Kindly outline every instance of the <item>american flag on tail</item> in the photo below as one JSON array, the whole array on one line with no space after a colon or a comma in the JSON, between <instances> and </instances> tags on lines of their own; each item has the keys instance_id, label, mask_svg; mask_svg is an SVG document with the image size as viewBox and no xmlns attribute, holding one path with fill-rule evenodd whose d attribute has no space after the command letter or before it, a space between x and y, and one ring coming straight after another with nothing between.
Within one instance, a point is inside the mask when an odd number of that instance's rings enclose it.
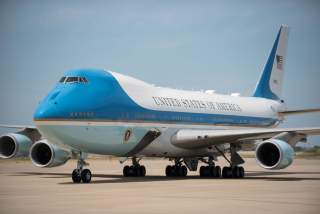
<instances>
[{"instance_id":1,"label":"american flag on tail","mask_svg":"<svg viewBox=\"0 0 320 214\"><path fill-rule=\"evenodd\" d=\"M283 56L277 55L276 54L277 68L278 69L282 70L283 68Z\"/></svg>"}]
</instances>

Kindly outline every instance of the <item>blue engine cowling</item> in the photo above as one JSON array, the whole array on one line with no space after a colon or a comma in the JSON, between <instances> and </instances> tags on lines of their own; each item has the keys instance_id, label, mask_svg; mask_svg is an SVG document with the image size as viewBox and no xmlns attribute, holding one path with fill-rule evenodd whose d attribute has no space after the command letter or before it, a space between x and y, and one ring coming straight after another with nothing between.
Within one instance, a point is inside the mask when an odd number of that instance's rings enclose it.
<instances>
[{"instance_id":1,"label":"blue engine cowling","mask_svg":"<svg viewBox=\"0 0 320 214\"><path fill-rule=\"evenodd\" d=\"M267 169L283 169L287 167L292 164L294 157L295 153L292 147L286 142L282 140L276 139L268 139L268 140L261 142L256 148L256 159L259 165L264 168Z\"/></svg>"},{"instance_id":2,"label":"blue engine cowling","mask_svg":"<svg viewBox=\"0 0 320 214\"><path fill-rule=\"evenodd\" d=\"M72 154L69 150L62 148L59 147L54 144L50 143L46 140L40 140L33 144L31 148L30 149L30 158L33 164L38 167L54 167L59 166L64 164L71 158Z\"/></svg>"},{"instance_id":3,"label":"blue engine cowling","mask_svg":"<svg viewBox=\"0 0 320 214\"><path fill-rule=\"evenodd\" d=\"M27 157L29 153L29 150L32 144L32 141L26 136L22 134L14 133L9 133L11 134L2 135L0 138L0 157L3 158L10 159L8 158L21 157Z\"/></svg>"}]
</instances>

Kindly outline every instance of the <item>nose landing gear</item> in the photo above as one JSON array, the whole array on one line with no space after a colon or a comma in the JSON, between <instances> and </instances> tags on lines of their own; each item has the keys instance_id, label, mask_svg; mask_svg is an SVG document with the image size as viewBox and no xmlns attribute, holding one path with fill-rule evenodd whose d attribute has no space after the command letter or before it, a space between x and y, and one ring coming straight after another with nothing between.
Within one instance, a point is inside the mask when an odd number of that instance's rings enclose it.
<instances>
[{"instance_id":1,"label":"nose landing gear","mask_svg":"<svg viewBox=\"0 0 320 214\"><path fill-rule=\"evenodd\" d=\"M79 158L78 162L77 163L77 168L73 170L72 175L72 179L74 183L80 183L82 181L84 183L90 183L92 175L90 170L88 169L83 169L83 166L88 165L82 158Z\"/></svg>"}]
</instances>

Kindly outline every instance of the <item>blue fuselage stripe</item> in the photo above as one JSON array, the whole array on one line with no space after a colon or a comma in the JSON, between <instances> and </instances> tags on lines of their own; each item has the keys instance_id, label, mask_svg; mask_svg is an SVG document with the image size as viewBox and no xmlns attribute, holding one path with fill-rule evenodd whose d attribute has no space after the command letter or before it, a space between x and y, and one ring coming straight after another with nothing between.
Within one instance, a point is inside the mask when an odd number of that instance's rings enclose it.
<instances>
[{"instance_id":1,"label":"blue fuselage stripe","mask_svg":"<svg viewBox=\"0 0 320 214\"><path fill-rule=\"evenodd\" d=\"M84 76L90 82L86 84L63 84L59 83L40 104L34 115L35 120L55 119L66 120L92 120L101 121L105 120L124 121L142 121L160 123L194 124L213 125L215 124L232 125L269 126L274 125L279 119L273 118L234 115L185 112L163 111L147 109L139 105L133 100L128 95L123 89L115 77L111 73L104 71L98 71L80 70L66 73L66 76Z\"/></svg>"}]
</instances>

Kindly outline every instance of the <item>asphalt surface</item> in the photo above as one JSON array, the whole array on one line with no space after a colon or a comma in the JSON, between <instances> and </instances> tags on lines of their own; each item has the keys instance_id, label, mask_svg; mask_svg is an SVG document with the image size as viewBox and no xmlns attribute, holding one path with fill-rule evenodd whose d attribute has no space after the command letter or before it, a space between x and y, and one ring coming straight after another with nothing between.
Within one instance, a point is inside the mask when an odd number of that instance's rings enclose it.
<instances>
[{"instance_id":1,"label":"asphalt surface","mask_svg":"<svg viewBox=\"0 0 320 214\"><path fill-rule=\"evenodd\" d=\"M320 160L308 160L298 159L287 169L279 171L266 171L257 166L254 159L247 159L245 166L247 175L246 179L204 179L199 177L197 173L191 173L185 178L168 178L164 176L164 169L169 162L165 160L142 160L147 169L147 176L143 178L122 178L122 167L117 160L89 160L91 170L94 175L90 184L72 184L70 174L76 164L73 160L61 167L43 169L35 167L28 161L0 160L0 213L28 213L61 213L65 214L72 213L174 213L269 213L320 213ZM220 162L222 167L225 163Z\"/></svg>"}]
</instances>

